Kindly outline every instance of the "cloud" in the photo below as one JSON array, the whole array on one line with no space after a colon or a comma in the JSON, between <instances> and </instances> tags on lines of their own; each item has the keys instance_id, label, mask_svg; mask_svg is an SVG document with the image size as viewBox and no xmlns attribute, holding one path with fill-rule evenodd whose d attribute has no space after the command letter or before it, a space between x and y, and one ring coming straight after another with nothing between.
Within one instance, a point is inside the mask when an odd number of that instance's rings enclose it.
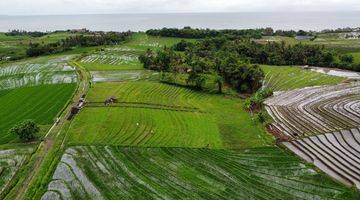
<instances>
[{"instance_id":1,"label":"cloud","mask_svg":"<svg viewBox=\"0 0 360 200\"><path fill-rule=\"evenodd\" d=\"M360 10L360 5L359 0L30 0L0 0L0 14L12 15L43 14L75 14L104 13L153 13L176 12L226 12L259 11L333 11L340 10L344 11L351 10Z\"/></svg>"}]
</instances>

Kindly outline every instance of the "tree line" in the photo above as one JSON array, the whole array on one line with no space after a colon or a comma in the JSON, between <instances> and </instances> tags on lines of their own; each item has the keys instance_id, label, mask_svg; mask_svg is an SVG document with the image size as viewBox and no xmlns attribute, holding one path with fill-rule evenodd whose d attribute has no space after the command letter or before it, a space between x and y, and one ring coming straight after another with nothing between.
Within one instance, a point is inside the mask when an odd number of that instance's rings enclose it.
<instances>
[{"instance_id":1,"label":"tree line","mask_svg":"<svg viewBox=\"0 0 360 200\"><path fill-rule=\"evenodd\" d=\"M198 39L212 37L226 36L232 38L236 37L237 38L248 38L259 39L263 36L282 36L293 37L297 35L306 36L313 35L313 32L307 32L303 30L296 31L292 30L278 30L274 31L271 27L266 28L252 29L242 29L238 30L232 29L217 30L209 29L202 29L187 27L185 27L180 29L176 28L172 28L152 29L146 31L146 34L153 36L171 37L188 38L193 38Z\"/></svg>"},{"instance_id":2,"label":"tree line","mask_svg":"<svg viewBox=\"0 0 360 200\"><path fill-rule=\"evenodd\" d=\"M52 43L44 44L34 43L30 43L28 48L26 54L31 57L52 54L62 52L72 49L74 47L88 47L92 46L111 45L115 45L120 43L126 40L132 33L130 32L95 32L91 33L70 36L65 39Z\"/></svg>"},{"instance_id":3,"label":"tree line","mask_svg":"<svg viewBox=\"0 0 360 200\"><path fill-rule=\"evenodd\" d=\"M12 30L5 33L6 36L24 36L39 37L47 35L49 33L37 31L32 31L16 30Z\"/></svg>"},{"instance_id":4,"label":"tree line","mask_svg":"<svg viewBox=\"0 0 360 200\"><path fill-rule=\"evenodd\" d=\"M234 54L242 60L251 63L256 64L279 65L304 65L326 67L335 67L344 69L348 69L356 71L360 71L360 66L355 63L353 56L337 52L320 45L309 45L300 43L293 45L288 45L284 42L279 43L275 42L269 42L264 44L258 43L256 41L248 39L242 39L230 40L225 37L204 39L196 44L192 44L182 41L174 46L173 48L178 51L183 50L188 51L194 51L199 54L203 54L211 52L224 52Z\"/></svg>"},{"instance_id":5,"label":"tree line","mask_svg":"<svg viewBox=\"0 0 360 200\"><path fill-rule=\"evenodd\" d=\"M206 29L202 29L187 27L185 27L181 29L176 28L172 28L152 29L146 31L146 34L153 36L170 37L189 38L193 38L197 39L211 37L217 37L223 35L242 37L257 38L261 38L262 29L250 29L234 30L230 29L220 30Z\"/></svg>"}]
</instances>

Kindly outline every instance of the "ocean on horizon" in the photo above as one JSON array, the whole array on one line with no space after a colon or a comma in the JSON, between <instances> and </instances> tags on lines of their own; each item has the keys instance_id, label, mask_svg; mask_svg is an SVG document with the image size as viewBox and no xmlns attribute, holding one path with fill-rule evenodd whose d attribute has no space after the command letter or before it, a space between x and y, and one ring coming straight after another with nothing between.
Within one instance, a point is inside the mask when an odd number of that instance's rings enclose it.
<instances>
[{"instance_id":1,"label":"ocean on horizon","mask_svg":"<svg viewBox=\"0 0 360 200\"><path fill-rule=\"evenodd\" d=\"M158 14L99 14L77 15L48 15L26 16L0 16L0 32L5 32L9 30L17 29L31 31L49 31L73 29L85 28L96 31L144 31L153 28L161 28L165 27L180 28L187 26L195 28L226 29L236 29L259 28L271 27L277 29L289 30L290 29L297 30L301 29L306 30L315 30L332 29L350 27L360 27L360 12L295 12L291 13L283 12L253 12L231 13L180 13Z\"/></svg>"}]
</instances>

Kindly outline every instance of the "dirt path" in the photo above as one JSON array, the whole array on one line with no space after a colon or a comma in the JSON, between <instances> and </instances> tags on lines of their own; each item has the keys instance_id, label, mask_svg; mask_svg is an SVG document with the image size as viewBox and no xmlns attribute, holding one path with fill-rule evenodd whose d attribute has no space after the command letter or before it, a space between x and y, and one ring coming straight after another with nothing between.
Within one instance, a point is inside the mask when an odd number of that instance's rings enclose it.
<instances>
[{"instance_id":1,"label":"dirt path","mask_svg":"<svg viewBox=\"0 0 360 200\"><path fill-rule=\"evenodd\" d=\"M31 168L29 176L21 183L20 187L18 187L16 199L21 200L25 198L25 195L30 186L33 181L38 175L44 160L50 151L54 148L54 144L58 138L59 133L64 127L67 117L70 112L73 102L77 102L82 95L87 93L89 87L89 83L90 77L88 72L82 67L76 63L71 63L72 66L76 67L79 79L78 86L76 91L72 99L62 113L58 121L54 123L54 124L49 130L44 139L39 145L36 151L32 156L35 160ZM60 140L63 140L62 143L63 145L66 137L64 137ZM65 147L61 144L60 148Z\"/></svg>"}]
</instances>

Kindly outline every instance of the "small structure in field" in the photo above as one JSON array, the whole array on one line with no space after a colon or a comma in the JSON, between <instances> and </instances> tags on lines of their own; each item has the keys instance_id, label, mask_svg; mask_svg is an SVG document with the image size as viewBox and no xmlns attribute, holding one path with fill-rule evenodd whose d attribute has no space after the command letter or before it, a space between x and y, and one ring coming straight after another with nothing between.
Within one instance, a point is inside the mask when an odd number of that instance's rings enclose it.
<instances>
[{"instance_id":1,"label":"small structure in field","mask_svg":"<svg viewBox=\"0 0 360 200\"><path fill-rule=\"evenodd\" d=\"M78 102L76 102L76 104L71 108L69 116L68 115L67 120L69 120L73 119L74 116L79 113L80 110L84 107L86 102L85 99L85 95L82 95Z\"/></svg>"},{"instance_id":2,"label":"small structure in field","mask_svg":"<svg viewBox=\"0 0 360 200\"><path fill-rule=\"evenodd\" d=\"M109 105L115 103L119 102L118 101L118 99L114 96L110 96L112 97L107 98L104 102L105 105Z\"/></svg>"}]
</instances>

